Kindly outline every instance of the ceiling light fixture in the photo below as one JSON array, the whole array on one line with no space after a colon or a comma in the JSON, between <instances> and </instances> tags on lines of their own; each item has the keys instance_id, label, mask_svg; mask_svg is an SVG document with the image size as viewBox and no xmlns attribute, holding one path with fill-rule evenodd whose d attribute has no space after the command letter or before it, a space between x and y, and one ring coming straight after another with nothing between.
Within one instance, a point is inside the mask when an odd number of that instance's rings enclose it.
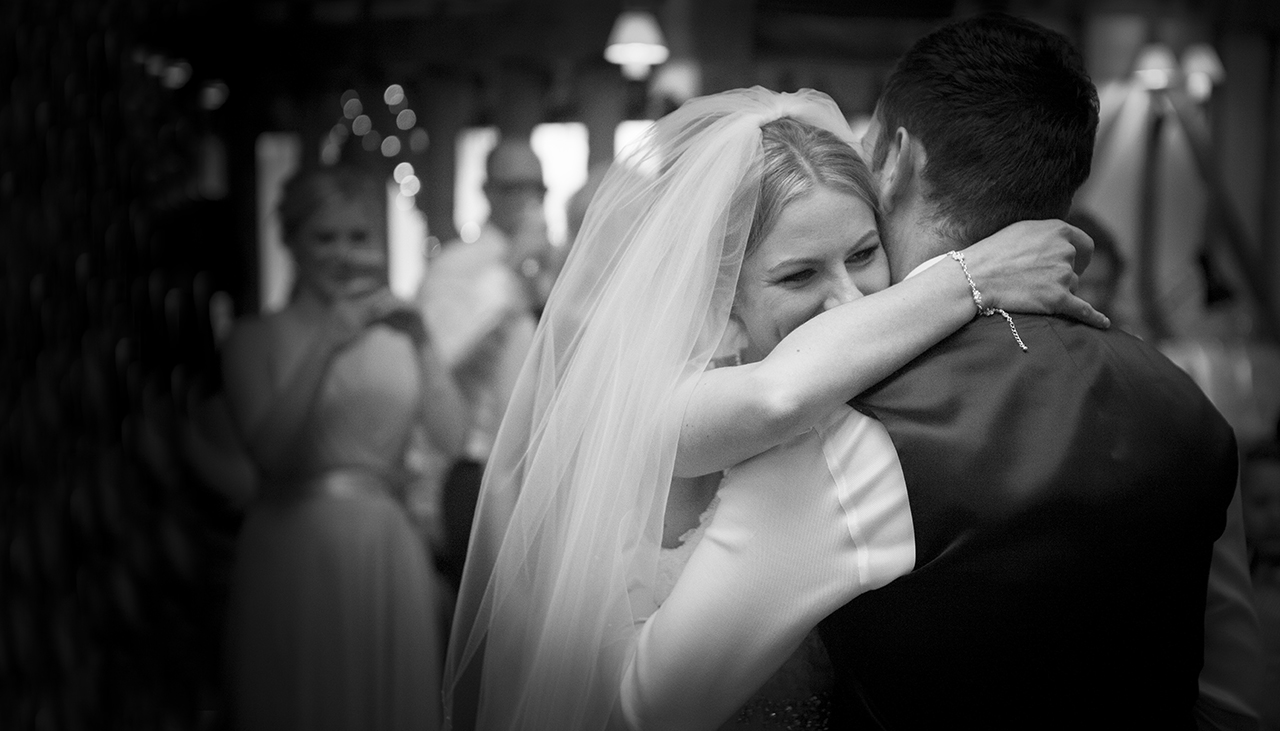
<instances>
[{"instance_id":1,"label":"ceiling light fixture","mask_svg":"<svg viewBox=\"0 0 1280 731\"><path fill-rule=\"evenodd\" d=\"M623 74L629 79L640 80L647 78L651 67L662 63L667 60L669 53L660 27L652 11L631 9L622 11L614 23L604 55L607 61L621 66Z\"/></svg>"}]
</instances>

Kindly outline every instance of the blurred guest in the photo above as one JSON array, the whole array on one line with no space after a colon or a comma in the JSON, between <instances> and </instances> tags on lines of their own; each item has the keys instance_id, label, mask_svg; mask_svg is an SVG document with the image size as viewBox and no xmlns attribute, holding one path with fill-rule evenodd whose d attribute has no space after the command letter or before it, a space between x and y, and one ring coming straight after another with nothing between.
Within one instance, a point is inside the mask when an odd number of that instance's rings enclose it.
<instances>
[{"instance_id":1,"label":"blurred guest","mask_svg":"<svg viewBox=\"0 0 1280 731\"><path fill-rule=\"evenodd\" d=\"M524 304L536 316L541 312L549 292L548 275L555 252L548 238L544 206L546 190L541 162L526 138L502 139L486 157L486 178L482 188L490 207L488 218L473 240L458 238L444 244L437 259L430 262L441 277L462 278L478 276L477 269L487 264L500 263L515 275L523 290Z\"/></svg>"},{"instance_id":2,"label":"blurred guest","mask_svg":"<svg viewBox=\"0 0 1280 731\"><path fill-rule=\"evenodd\" d=\"M547 188L543 178L541 162L525 139L503 140L491 151L486 161L486 180L483 190L490 204L489 224L480 231L483 238L487 227L490 234L499 233L508 237L507 263L523 281L529 300L529 306L535 317L540 317L556 273L556 249L549 242L543 204Z\"/></svg>"},{"instance_id":3,"label":"blurred guest","mask_svg":"<svg viewBox=\"0 0 1280 731\"><path fill-rule=\"evenodd\" d=\"M1086 232L1094 240L1094 253L1087 268L1080 276L1077 295L1111 318L1113 325L1116 325L1115 299L1120 280L1124 272L1125 263L1113 234L1109 228L1094 215L1080 208L1073 208L1065 220Z\"/></svg>"},{"instance_id":4,"label":"blurred guest","mask_svg":"<svg viewBox=\"0 0 1280 731\"><path fill-rule=\"evenodd\" d=\"M1247 451L1242 464L1241 479L1247 542L1249 546L1255 605L1261 631L1265 670L1256 700L1256 706L1262 718L1262 728L1266 731L1280 730L1280 432L1276 437Z\"/></svg>"},{"instance_id":5,"label":"blurred guest","mask_svg":"<svg viewBox=\"0 0 1280 731\"><path fill-rule=\"evenodd\" d=\"M568 250L576 239L584 221L586 212L592 198L600 186L609 168L607 163L597 163L589 169L587 178L583 184L569 199L566 205L567 233L566 243L561 254L562 259L567 257Z\"/></svg>"},{"instance_id":6,"label":"blurred guest","mask_svg":"<svg viewBox=\"0 0 1280 731\"><path fill-rule=\"evenodd\" d=\"M462 458L456 461L428 455L441 487L446 537L437 562L455 587L460 577L481 476L520 369L531 343L537 319L549 288L538 276L550 272L551 246L547 243L542 205L545 191L540 161L526 140L501 140L487 157L484 190L491 206L489 218L473 241L458 239L446 243L428 266L420 298L427 322L439 346L439 352L462 386L473 425Z\"/></svg>"},{"instance_id":7,"label":"blurred guest","mask_svg":"<svg viewBox=\"0 0 1280 731\"><path fill-rule=\"evenodd\" d=\"M453 454L460 450L469 425L460 395L438 357L418 313L388 290L382 182L362 170L339 166L302 172L287 183L278 212L284 239L297 264L298 278L292 301L282 312L239 320L223 345L223 368L229 409L258 473L258 489L240 533L228 609L227 651L235 728L242 729L432 729L440 725L439 688L442 657L443 589L399 499L407 439L420 423L440 450Z\"/></svg>"}]
</instances>

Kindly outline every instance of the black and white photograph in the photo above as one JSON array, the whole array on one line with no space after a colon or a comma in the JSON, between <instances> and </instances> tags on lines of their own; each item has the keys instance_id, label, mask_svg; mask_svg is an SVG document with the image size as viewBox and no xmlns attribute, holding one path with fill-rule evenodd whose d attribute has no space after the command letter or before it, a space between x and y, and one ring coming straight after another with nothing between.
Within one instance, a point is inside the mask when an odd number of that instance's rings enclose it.
<instances>
[{"instance_id":1,"label":"black and white photograph","mask_svg":"<svg viewBox=\"0 0 1280 731\"><path fill-rule=\"evenodd\" d=\"M1280 731L1280 3L1259 0L3 0L0 16L0 730L52 731Z\"/></svg>"}]
</instances>

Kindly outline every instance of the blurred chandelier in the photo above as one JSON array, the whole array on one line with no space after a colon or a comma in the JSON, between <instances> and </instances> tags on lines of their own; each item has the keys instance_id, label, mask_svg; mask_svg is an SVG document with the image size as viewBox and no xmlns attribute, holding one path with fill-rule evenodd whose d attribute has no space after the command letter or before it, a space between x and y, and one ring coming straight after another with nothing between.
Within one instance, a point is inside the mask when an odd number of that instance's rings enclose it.
<instances>
[{"instance_id":1,"label":"blurred chandelier","mask_svg":"<svg viewBox=\"0 0 1280 731\"><path fill-rule=\"evenodd\" d=\"M1134 73L1139 83L1149 90L1165 90L1174 87L1185 87L1185 91L1194 101L1203 102L1209 98L1214 87L1225 81L1225 71L1221 60L1212 45L1205 43L1196 43L1189 46L1183 51L1180 63L1169 45L1154 42L1144 47L1135 62Z\"/></svg>"},{"instance_id":2,"label":"blurred chandelier","mask_svg":"<svg viewBox=\"0 0 1280 731\"><path fill-rule=\"evenodd\" d=\"M624 10L618 17L613 26L604 55L609 62L620 65L624 76L632 80L641 80L647 77L652 66L660 64L667 60L669 53L660 27L653 13L646 10Z\"/></svg>"},{"instance_id":3,"label":"blurred chandelier","mask_svg":"<svg viewBox=\"0 0 1280 731\"><path fill-rule=\"evenodd\" d=\"M1181 66L1186 78L1188 92L1196 101L1204 101L1208 99L1214 86L1222 84L1225 79L1225 70L1222 62L1213 46L1207 43L1197 43L1190 46L1183 52Z\"/></svg>"}]
</instances>

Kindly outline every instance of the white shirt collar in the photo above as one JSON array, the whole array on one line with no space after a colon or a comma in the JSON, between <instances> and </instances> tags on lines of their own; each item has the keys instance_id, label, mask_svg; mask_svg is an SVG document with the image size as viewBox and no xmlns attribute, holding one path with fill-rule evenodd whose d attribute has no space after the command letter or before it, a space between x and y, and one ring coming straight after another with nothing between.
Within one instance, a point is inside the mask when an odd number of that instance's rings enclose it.
<instances>
[{"instance_id":1,"label":"white shirt collar","mask_svg":"<svg viewBox=\"0 0 1280 731\"><path fill-rule=\"evenodd\" d=\"M904 279L908 279L922 272L940 260L948 257L949 255L944 253L936 256L923 262L913 269Z\"/></svg>"}]
</instances>

